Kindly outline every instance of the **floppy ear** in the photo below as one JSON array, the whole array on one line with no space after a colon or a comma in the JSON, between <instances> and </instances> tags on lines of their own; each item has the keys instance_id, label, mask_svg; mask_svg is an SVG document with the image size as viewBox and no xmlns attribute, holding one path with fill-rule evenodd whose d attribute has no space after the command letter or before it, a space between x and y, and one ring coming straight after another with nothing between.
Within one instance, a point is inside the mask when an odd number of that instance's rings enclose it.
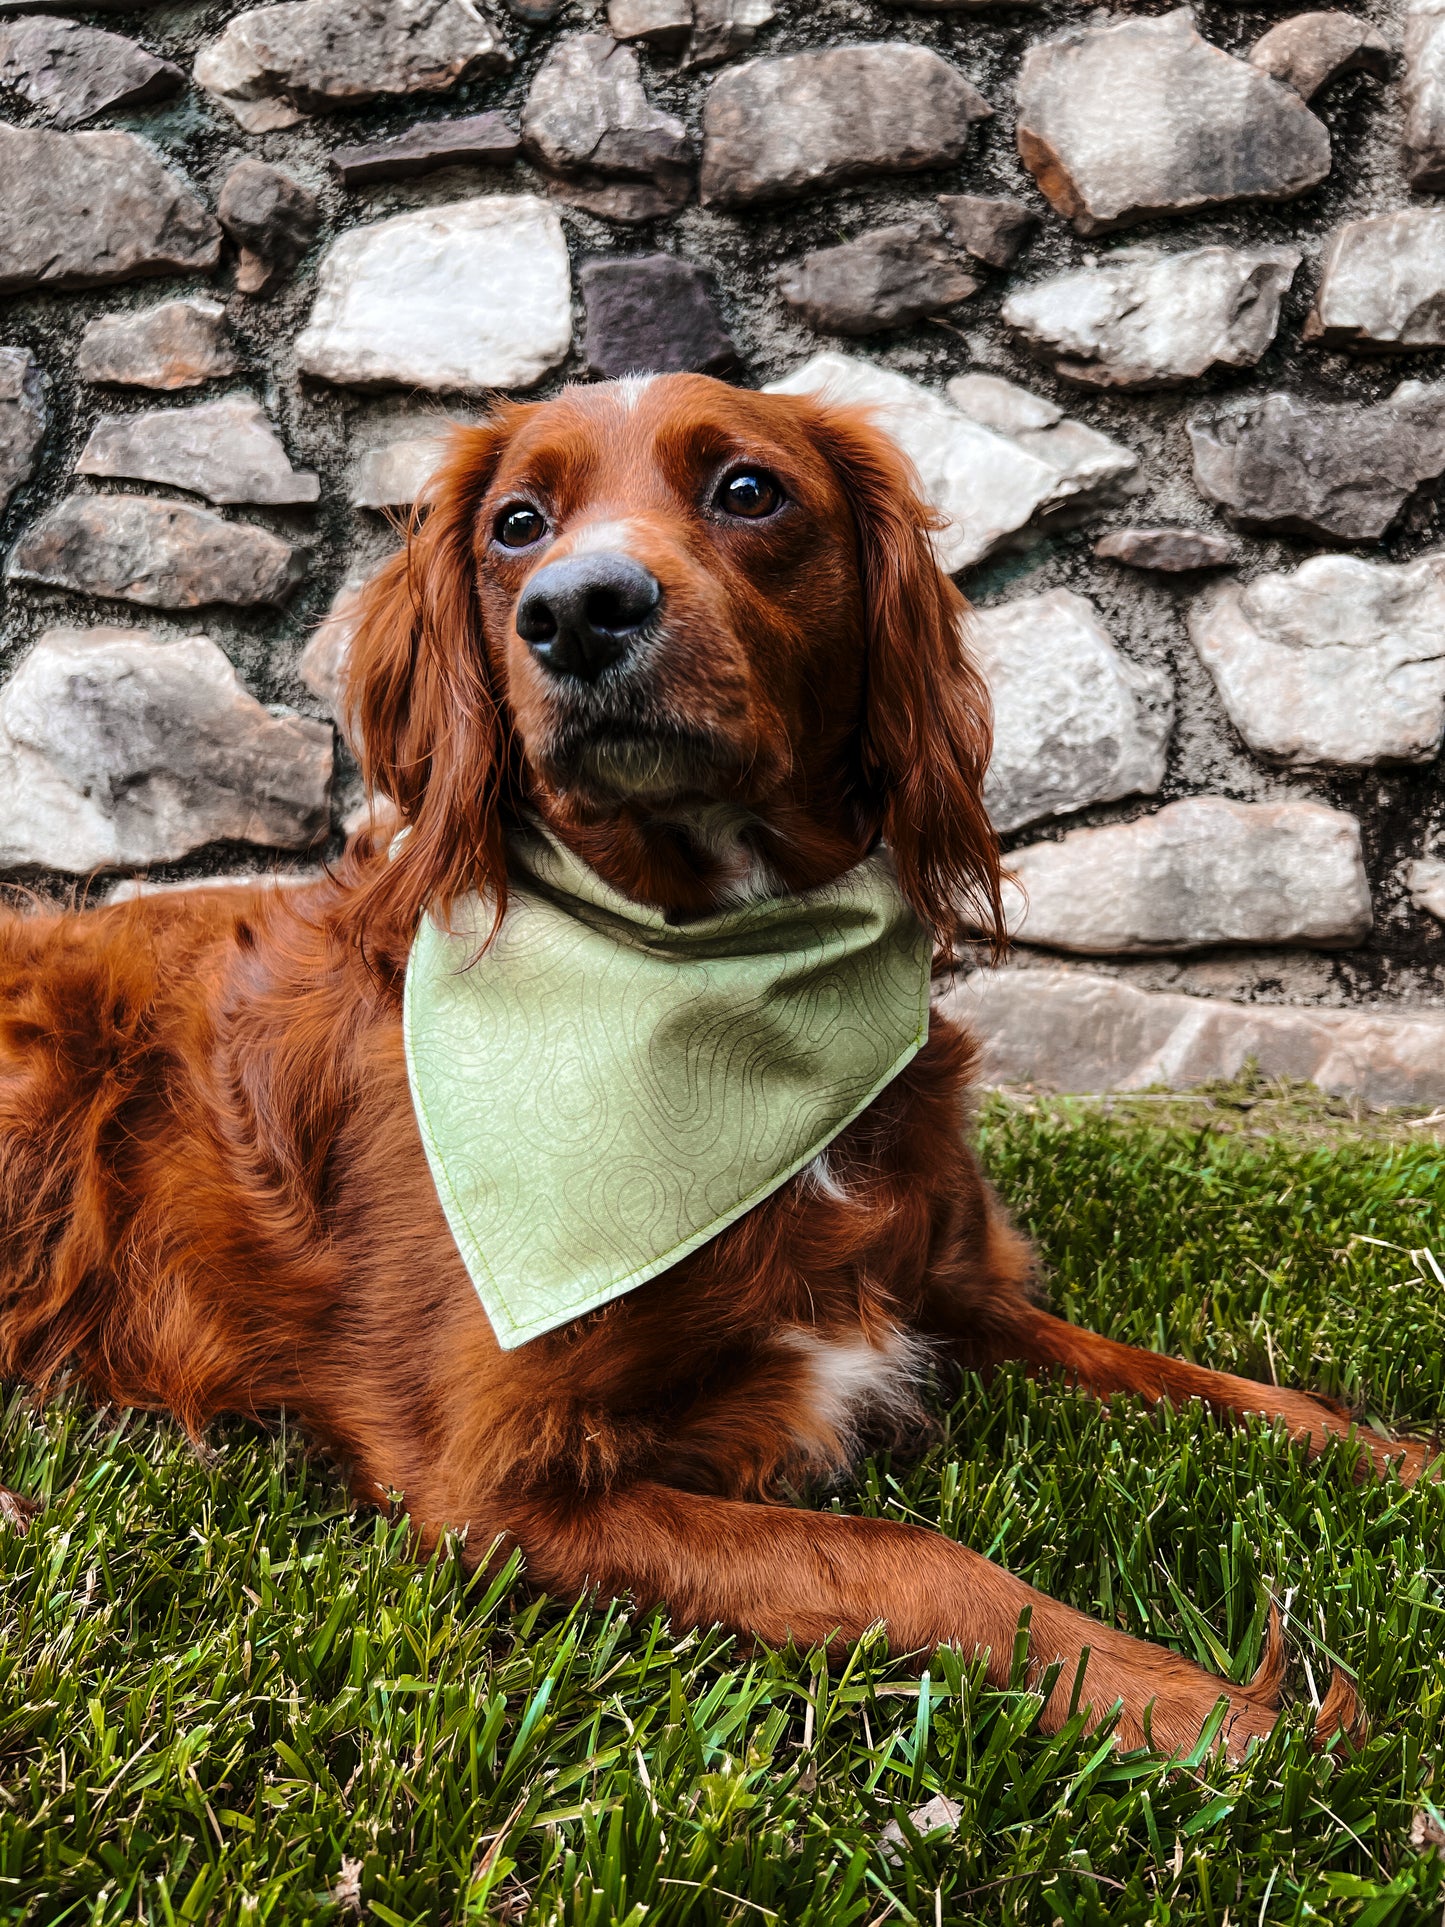
<instances>
[{"instance_id":1,"label":"floppy ear","mask_svg":"<svg viewBox=\"0 0 1445 1927\"><path fill-rule=\"evenodd\" d=\"M939 520L921 497L915 474L890 439L861 412L821 408L823 446L841 479L854 516L867 624L867 685L862 751L864 781L881 809L883 833L893 852L902 890L945 954L954 952L962 919L1000 947L1004 931L999 843L983 804L983 783L992 745L992 710L987 688L966 651L967 604L935 560L929 534Z\"/></svg>"},{"instance_id":2,"label":"floppy ear","mask_svg":"<svg viewBox=\"0 0 1445 1927\"><path fill-rule=\"evenodd\" d=\"M504 816L514 803L509 727L485 644L476 580L475 521L508 432L512 410L503 406L482 426L454 430L443 463L412 514L404 548L377 571L364 589L342 686L343 713L368 791L391 799L407 831L391 859L364 866L347 918L359 939L374 926L409 938L428 909L445 910L467 891L489 890L500 914L505 902Z\"/></svg>"}]
</instances>

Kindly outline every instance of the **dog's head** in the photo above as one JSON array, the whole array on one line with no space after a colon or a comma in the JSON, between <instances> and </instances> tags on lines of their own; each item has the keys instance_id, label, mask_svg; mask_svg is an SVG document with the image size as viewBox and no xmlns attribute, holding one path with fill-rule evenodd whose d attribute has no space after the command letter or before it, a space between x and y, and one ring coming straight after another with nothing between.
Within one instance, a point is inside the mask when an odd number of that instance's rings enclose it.
<instances>
[{"instance_id":1,"label":"dog's head","mask_svg":"<svg viewBox=\"0 0 1445 1927\"><path fill-rule=\"evenodd\" d=\"M892 847L904 893L946 947L966 906L975 924L998 925L998 849L980 798L990 742L987 696L961 645L962 600L932 559L929 513L893 444L861 414L807 398L744 392L703 377L679 375L571 389L544 404L501 404L483 426L458 430L403 549L366 590L347 675L346 704L369 786L393 799L411 832L391 862L370 869L359 911L410 930L427 908L483 886L505 899L504 828L524 810L537 811L616 886L676 914L698 913L746 890L806 889L851 866L883 835Z\"/></svg>"}]
</instances>

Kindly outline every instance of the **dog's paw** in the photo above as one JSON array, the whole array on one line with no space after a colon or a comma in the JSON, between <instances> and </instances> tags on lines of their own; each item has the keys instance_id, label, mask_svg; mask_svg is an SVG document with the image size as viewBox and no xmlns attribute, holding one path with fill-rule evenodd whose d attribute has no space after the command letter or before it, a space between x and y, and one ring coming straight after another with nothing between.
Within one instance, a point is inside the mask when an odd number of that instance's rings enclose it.
<instances>
[{"instance_id":1,"label":"dog's paw","mask_svg":"<svg viewBox=\"0 0 1445 1927\"><path fill-rule=\"evenodd\" d=\"M1227 1688L1230 1706L1221 1729L1221 1739L1227 1758L1234 1764L1243 1759L1252 1741L1265 1738L1272 1730L1279 1716L1281 1695L1287 1664L1287 1654L1281 1617L1277 1609L1271 1604L1260 1663L1247 1685Z\"/></svg>"},{"instance_id":2,"label":"dog's paw","mask_svg":"<svg viewBox=\"0 0 1445 1927\"><path fill-rule=\"evenodd\" d=\"M0 1485L0 1523L23 1535L27 1531L32 1520L41 1509L40 1502L26 1497Z\"/></svg>"},{"instance_id":3,"label":"dog's paw","mask_svg":"<svg viewBox=\"0 0 1445 1927\"><path fill-rule=\"evenodd\" d=\"M1224 1700L1225 1710L1214 1741L1232 1763L1242 1760L1252 1741L1266 1737L1278 1719L1286 1653L1278 1615L1272 1608L1261 1662L1250 1682L1237 1686L1167 1649L1149 1647L1147 1666L1131 1668L1130 1691L1121 1693L1122 1707L1116 1736L1122 1747L1142 1746L1180 1760L1195 1752Z\"/></svg>"},{"instance_id":4,"label":"dog's paw","mask_svg":"<svg viewBox=\"0 0 1445 1927\"><path fill-rule=\"evenodd\" d=\"M1229 1704L1220 1732L1220 1742L1231 1765L1243 1762L1253 1741L1266 1739L1280 1718L1287 1655L1278 1611L1271 1607L1263 1658L1252 1679L1244 1687L1225 1686ZM1349 1676L1336 1669L1323 1700L1315 1712L1309 1738L1317 1750L1341 1740L1350 1745L1360 1744L1369 1729L1367 1719Z\"/></svg>"},{"instance_id":5,"label":"dog's paw","mask_svg":"<svg viewBox=\"0 0 1445 1927\"><path fill-rule=\"evenodd\" d=\"M1138 1717L1125 1708L1116 1731L1116 1742L1124 1749L1143 1748L1179 1761L1195 1754L1202 1738L1216 1716L1222 1699L1227 1704L1212 1744L1234 1765L1242 1761L1252 1743L1268 1736L1280 1715L1278 1705L1244 1687L1237 1687L1201 1669L1190 1667L1193 1677L1186 1681L1177 1680L1151 1698Z\"/></svg>"}]
</instances>

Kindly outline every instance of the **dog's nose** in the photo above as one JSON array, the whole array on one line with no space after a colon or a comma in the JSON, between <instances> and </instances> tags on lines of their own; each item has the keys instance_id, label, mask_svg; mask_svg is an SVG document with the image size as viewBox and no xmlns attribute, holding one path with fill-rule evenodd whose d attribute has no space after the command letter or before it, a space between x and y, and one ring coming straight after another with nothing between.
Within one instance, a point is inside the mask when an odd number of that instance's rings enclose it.
<instances>
[{"instance_id":1,"label":"dog's nose","mask_svg":"<svg viewBox=\"0 0 1445 1927\"><path fill-rule=\"evenodd\" d=\"M614 551L569 557L544 566L531 580L517 603L516 628L541 665L552 675L591 682L625 653L662 602L662 588L654 576L633 558Z\"/></svg>"}]
</instances>

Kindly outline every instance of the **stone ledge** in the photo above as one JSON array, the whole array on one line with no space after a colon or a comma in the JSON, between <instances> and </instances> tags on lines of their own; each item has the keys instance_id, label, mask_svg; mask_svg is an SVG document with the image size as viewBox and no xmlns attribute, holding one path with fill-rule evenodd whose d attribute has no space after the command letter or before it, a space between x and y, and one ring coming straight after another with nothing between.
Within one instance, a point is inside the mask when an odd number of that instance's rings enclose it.
<instances>
[{"instance_id":1,"label":"stone ledge","mask_svg":"<svg viewBox=\"0 0 1445 1927\"><path fill-rule=\"evenodd\" d=\"M1076 969L1004 968L956 976L934 999L939 1011L970 1028L983 1046L979 1077L983 1084L1083 1093L1162 1086L1179 1089L1236 1076L1252 1058L1265 1076L1310 1081L1327 1093L1356 1095L1381 1105L1432 1105L1445 1101L1445 1009L1373 1010L1243 1004L1176 993L1141 991L1116 979Z\"/></svg>"}]
</instances>

